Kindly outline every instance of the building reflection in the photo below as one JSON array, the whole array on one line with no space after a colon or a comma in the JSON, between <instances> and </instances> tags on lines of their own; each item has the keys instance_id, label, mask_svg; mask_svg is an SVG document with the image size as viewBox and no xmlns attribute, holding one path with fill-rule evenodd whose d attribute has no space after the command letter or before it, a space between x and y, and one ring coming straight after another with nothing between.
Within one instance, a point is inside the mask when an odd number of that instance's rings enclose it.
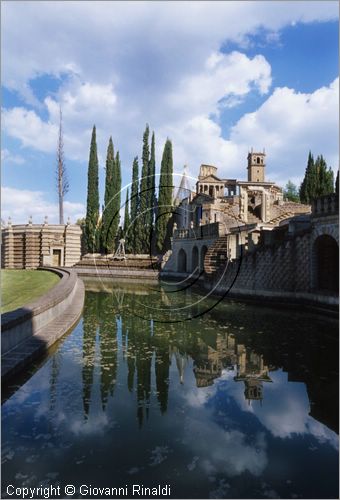
<instances>
[{"instance_id":1,"label":"building reflection","mask_svg":"<svg viewBox=\"0 0 340 500\"><path fill-rule=\"evenodd\" d=\"M241 381L244 382L245 388L244 394L246 399L249 403L253 400L259 400L261 404L264 396L263 389L263 382L272 382L268 374L269 368L264 363L263 356L247 348L242 344L237 345L237 346L237 357L238 361L237 366L237 375L233 378L237 382Z\"/></svg>"},{"instance_id":2,"label":"building reflection","mask_svg":"<svg viewBox=\"0 0 340 500\"><path fill-rule=\"evenodd\" d=\"M238 327L221 326L217 323L211 324L209 318L202 319L200 332L195 322L186 322L178 324L162 324L143 318L139 294L129 292L120 297L123 310L117 311L114 294L86 292L83 322L83 356L82 375L84 416L88 419L94 387L98 377L102 410L106 412L109 400L114 396L120 363L125 364L126 376L125 386L136 398L136 418L141 428L148 418L152 401L156 401L161 415L167 412L169 401L170 370L173 363L178 373L177 383L185 384L189 372L193 373L197 388L210 387L226 370L233 372L233 381L244 383L244 398L250 403L254 401L265 402L265 384L272 382L269 374L280 367L288 373L288 380L305 382L311 403L310 415L337 431L337 420L329 415L336 415L328 392L330 382L327 373L336 368L336 363L324 364L316 374L308 366L318 366L318 350L311 344L303 344L302 338L299 345L286 339L284 333L280 335L282 345L297 350L288 353L278 348L275 333L268 331L260 336L252 335L249 327L243 331ZM56 371L54 367L51 377L51 395L54 391ZM331 385L331 391L335 387L336 383ZM171 383L176 384L175 377Z\"/></svg>"},{"instance_id":3,"label":"building reflection","mask_svg":"<svg viewBox=\"0 0 340 500\"><path fill-rule=\"evenodd\" d=\"M202 338L199 342L200 351L198 356L194 358L194 370L197 387L206 387L213 384L214 380L220 377L223 369L233 370L234 366L237 362L237 357L235 349L235 339L234 335L225 333L226 334L217 333L210 344L206 344Z\"/></svg>"}]
</instances>

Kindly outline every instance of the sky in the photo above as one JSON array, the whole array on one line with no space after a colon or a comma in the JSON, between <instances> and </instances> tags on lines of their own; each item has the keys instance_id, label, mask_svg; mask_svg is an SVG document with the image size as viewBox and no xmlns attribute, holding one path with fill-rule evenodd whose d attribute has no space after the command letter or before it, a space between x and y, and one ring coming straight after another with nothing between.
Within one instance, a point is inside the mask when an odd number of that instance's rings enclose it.
<instances>
[{"instance_id":1,"label":"sky","mask_svg":"<svg viewBox=\"0 0 340 500\"><path fill-rule=\"evenodd\" d=\"M59 221L55 173L60 105L63 113L64 153L70 188L65 198L64 214L74 222L86 213L88 155L92 128L96 124L99 161L100 200L103 204L106 151L110 135L121 156L123 187L131 183L132 161L135 156L141 157L143 132L147 123L155 133L157 170L159 171L164 143L168 137L173 141L174 183L178 187L185 163L193 186L201 163L216 165L219 177L246 180L247 155L250 148L266 152L266 178L283 186L290 180L299 185L304 175L309 149L316 156L321 153L335 172L338 168L339 103L338 32L338 3L325 1L268 1L114 2L6 1L1 2L2 133L1 138L2 192L2 218L5 222L10 215L13 223L26 223L32 214L33 223L42 223L46 214L51 222Z\"/></svg>"}]
</instances>

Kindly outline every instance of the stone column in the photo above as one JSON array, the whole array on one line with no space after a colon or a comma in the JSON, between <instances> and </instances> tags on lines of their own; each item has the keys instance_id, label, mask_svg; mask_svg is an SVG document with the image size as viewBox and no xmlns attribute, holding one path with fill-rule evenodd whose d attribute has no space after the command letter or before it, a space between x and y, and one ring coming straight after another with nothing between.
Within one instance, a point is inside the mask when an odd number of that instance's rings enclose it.
<instances>
[{"instance_id":1,"label":"stone column","mask_svg":"<svg viewBox=\"0 0 340 500\"><path fill-rule=\"evenodd\" d=\"M65 242L64 263L65 267L71 267L75 265L80 260L81 256L81 229L79 225L71 224L69 218L67 224L65 228Z\"/></svg>"},{"instance_id":2,"label":"stone column","mask_svg":"<svg viewBox=\"0 0 340 500\"><path fill-rule=\"evenodd\" d=\"M271 197L269 192L266 196L266 222L270 220L271 218Z\"/></svg>"},{"instance_id":3,"label":"stone column","mask_svg":"<svg viewBox=\"0 0 340 500\"><path fill-rule=\"evenodd\" d=\"M240 187L240 216L242 220L246 223L248 220L248 195L247 190L242 187Z\"/></svg>"},{"instance_id":4,"label":"stone column","mask_svg":"<svg viewBox=\"0 0 340 500\"><path fill-rule=\"evenodd\" d=\"M45 216L44 224L43 224L41 232L41 265L45 266L47 265L48 266L52 265L50 251L50 231L48 225L48 218L49 217Z\"/></svg>"},{"instance_id":5,"label":"stone column","mask_svg":"<svg viewBox=\"0 0 340 500\"><path fill-rule=\"evenodd\" d=\"M261 211L261 219L263 222L267 222L266 202L266 195L265 191L262 191Z\"/></svg>"},{"instance_id":6,"label":"stone column","mask_svg":"<svg viewBox=\"0 0 340 500\"><path fill-rule=\"evenodd\" d=\"M36 269L40 264L40 246L41 248L40 236L41 226L32 226L32 217L30 217L28 225L25 232L25 269Z\"/></svg>"}]
</instances>

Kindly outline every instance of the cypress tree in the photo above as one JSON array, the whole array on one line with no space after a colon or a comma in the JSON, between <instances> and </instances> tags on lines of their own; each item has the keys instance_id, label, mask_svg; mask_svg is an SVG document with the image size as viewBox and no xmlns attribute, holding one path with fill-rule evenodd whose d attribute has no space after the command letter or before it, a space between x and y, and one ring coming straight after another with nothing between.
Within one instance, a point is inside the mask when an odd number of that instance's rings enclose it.
<instances>
[{"instance_id":1,"label":"cypress tree","mask_svg":"<svg viewBox=\"0 0 340 500\"><path fill-rule=\"evenodd\" d=\"M113 177L114 195L114 215L112 223L113 227L113 232L117 240L117 238L120 219L121 197L121 185L122 181L121 176L121 165L119 151L117 151L115 160L114 165Z\"/></svg>"},{"instance_id":2,"label":"cypress tree","mask_svg":"<svg viewBox=\"0 0 340 500\"><path fill-rule=\"evenodd\" d=\"M108 253L112 251L115 234L113 232L113 228L111 224L114 213L113 199L114 195L114 186L113 182L114 172L114 166L115 162L114 155L114 149L112 139L112 137L110 137L107 151L106 164L105 192L104 199L104 204L102 217L101 236L101 244L104 251Z\"/></svg>"},{"instance_id":3,"label":"cypress tree","mask_svg":"<svg viewBox=\"0 0 340 500\"><path fill-rule=\"evenodd\" d=\"M154 212L156 199L155 198L155 172L156 168L155 153L155 136L153 131L151 142L151 149L149 165L148 172L148 213L148 224L150 228L150 235L152 232L152 228L154 220Z\"/></svg>"},{"instance_id":4,"label":"cypress tree","mask_svg":"<svg viewBox=\"0 0 340 500\"><path fill-rule=\"evenodd\" d=\"M140 183L140 194L139 217L141 219L141 223L144 229L142 235L141 248L142 252L147 252L149 249L149 237L150 233L149 218L149 165L150 158L149 145L149 127L147 123L143 136L142 166L142 175Z\"/></svg>"},{"instance_id":5,"label":"cypress tree","mask_svg":"<svg viewBox=\"0 0 340 500\"><path fill-rule=\"evenodd\" d=\"M302 203L309 203L309 195L311 188L311 184L313 175L314 163L313 154L312 156L311 151L309 151L308 159L305 174L305 176L300 187L300 199Z\"/></svg>"},{"instance_id":6,"label":"cypress tree","mask_svg":"<svg viewBox=\"0 0 340 500\"><path fill-rule=\"evenodd\" d=\"M139 206L138 199L138 168L139 170L138 163L138 157L135 157L133 161L132 172L131 194L131 223L135 223L138 213L138 204Z\"/></svg>"},{"instance_id":7,"label":"cypress tree","mask_svg":"<svg viewBox=\"0 0 340 500\"><path fill-rule=\"evenodd\" d=\"M131 213L130 218L132 225L133 236L131 244L131 249L135 255L136 254L141 253L142 243L142 230L141 217L139 217L139 209L140 205L139 192L139 174L138 157L135 157L133 161L132 177L131 194Z\"/></svg>"},{"instance_id":8,"label":"cypress tree","mask_svg":"<svg viewBox=\"0 0 340 500\"><path fill-rule=\"evenodd\" d=\"M334 193L334 173L330 166L327 173L327 189L330 194Z\"/></svg>"},{"instance_id":9,"label":"cypress tree","mask_svg":"<svg viewBox=\"0 0 340 500\"><path fill-rule=\"evenodd\" d=\"M99 216L99 198L98 163L96 137L96 127L93 126L90 149L88 169L87 205L87 208L85 222L85 240L87 252L97 252L99 248L99 237L97 227Z\"/></svg>"},{"instance_id":10,"label":"cypress tree","mask_svg":"<svg viewBox=\"0 0 340 500\"><path fill-rule=\"evenodd\" d=\"M131 243L130 245L132 234L132 233L130 225L129 202L129 190L127 189L125 205L124 216L124 220L123 233L125 241L125 247L128 252L130 252L131 248Z\"/></svg>"},{"instance_id":11,"label":"cypress tree","mask_svg":"<svg viewBox=\"0 0 340 500\"><path fill-rule=\"evenodd\" d=\"M171 141L168 138L164 147L161 165L158 200L158 210L156 222L156 247L159 252L163 252L166 247L166 238L169 231L168 225L172 214L173 194L173 168L172 145Z\"/></svg>"},{"instance_id":12,"label":"cypress tree","mask_svg":"<svg viewBox=\"0 0 340 500\"><path fill-rule=\"evenodd\" d=\"M308 161L304 179L300 187L300 198L302 203L311 203L312 199L321 196L333 193L334 191L334 175L331 168L327 169L327 165L322 155L318 156L315 162L310 151L309 154Z\"/></svg>"}]
</instances>

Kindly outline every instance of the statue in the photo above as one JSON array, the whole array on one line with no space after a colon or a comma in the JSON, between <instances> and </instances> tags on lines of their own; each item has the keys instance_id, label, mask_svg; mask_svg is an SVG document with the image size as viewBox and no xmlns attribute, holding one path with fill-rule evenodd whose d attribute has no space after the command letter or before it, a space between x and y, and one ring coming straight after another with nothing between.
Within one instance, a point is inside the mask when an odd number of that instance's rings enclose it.
<instances>
[{"instance_id":1,"label":"statue","mask_svg":"<svg viewBox=\"0 0 340 500\"><path fill-rule=\"evenodd\" d=\"M118 247L113 257L114 261L115 259L120 260L124 260L126 259L125 250L125 239L121 239L120 238Z\"/></svg>"}]
</instances>

